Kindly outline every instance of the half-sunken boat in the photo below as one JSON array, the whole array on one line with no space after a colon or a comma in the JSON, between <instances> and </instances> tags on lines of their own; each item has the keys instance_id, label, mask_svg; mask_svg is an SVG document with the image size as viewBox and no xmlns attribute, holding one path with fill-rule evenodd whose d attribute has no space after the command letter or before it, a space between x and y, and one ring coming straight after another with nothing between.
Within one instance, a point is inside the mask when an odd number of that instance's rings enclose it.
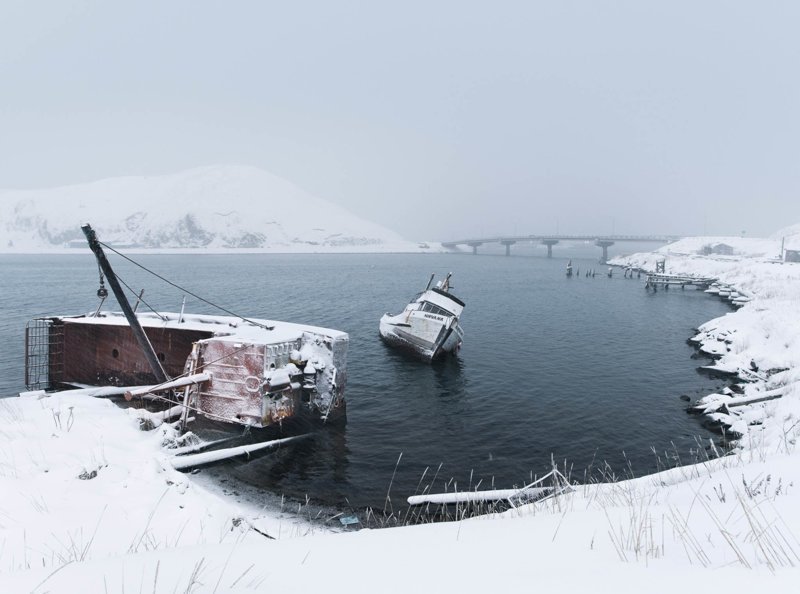
<instances>
[{"instance_id":1,"label":"half-sunken boat","mask_svg":"<svg viewBox=\"0 0 800 594\"><path fill-rule=\"evenodd\" d=\"M213 420L253 427L270 427L296 417L326 420L343 415L348 334L340 331L292 323L230 316L194 315L179 313L136 313L129 303L92 227L86 225L82 228L101 269L99 296L103 301L108 294L103 279L107 280L123 312L98 310L84 315L35 318L26 327L26 384L29 390L53 390L98 387L97 394L153 395L182 405L184 422L189 414L199 414Z\"/></svg>"},{"instance_id":2,"label":"half-sunken boat","mask_svg":"<svg viewBox=\"0 0 800 594\"><path fill-rule=\"evenodd\" d=\"M460 299L450 293L450 280L452 273L448 273L445 279L432 287L434 274L429 280L425 290L419 294L407 305L402 313L395 315L387 313L382 316L379 327L380 336L388 344L399 348L427 361L436 360L449 353L457 353L462 345L463 333L459 320L465 305Z\"/></svg>"}]
</instances>

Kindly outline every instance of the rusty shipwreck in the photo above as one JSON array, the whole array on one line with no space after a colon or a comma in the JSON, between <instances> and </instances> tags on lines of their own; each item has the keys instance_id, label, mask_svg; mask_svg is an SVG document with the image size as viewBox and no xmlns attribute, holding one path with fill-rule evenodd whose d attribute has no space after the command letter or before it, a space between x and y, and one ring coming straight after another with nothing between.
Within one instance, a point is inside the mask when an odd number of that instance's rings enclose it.
<instances>
[{"instance_id":1,"label":"rusty shipwreck","mask_svg":"<svg viewBox=\"0 0 800 594\"><path fill-rule=\"evenodd\" d=\"M42 317L31 320L26 329L26 384L29 390L53 390L96 387L105 395L150 395L183 407L183 420L198 414L216 421L260 428L278 425L289 419L302 418L325 421L343 417L348 333L301 324L243 317L154 312L138 313L130 305L94 231L87 225L82 228L101 269L101 284L98 295L103 301L108 294L103 282L105 277L123 312L97 310L83 315Z\"/></svg>"}]
</instances>

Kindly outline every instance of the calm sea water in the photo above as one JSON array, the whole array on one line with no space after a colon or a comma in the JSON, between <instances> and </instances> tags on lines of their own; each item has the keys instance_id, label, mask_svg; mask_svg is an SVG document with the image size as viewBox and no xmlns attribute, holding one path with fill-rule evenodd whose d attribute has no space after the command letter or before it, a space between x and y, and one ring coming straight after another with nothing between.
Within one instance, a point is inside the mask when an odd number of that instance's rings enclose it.
<instances>
[{"instance_id":1,"label":"calm sea water","mask_svg":"<svg viewBox=\"0 0 800 594\"><path fill-rule=\"evenodd\" d=\"M656 471L656 452L689 461L698 441L712 438L686 410L681 394L694 398L715 389L720 383L699 374L688 339L698 325L729 310L722 302L696 290L647 293L641 281L625 279L618 269L610 280L592 250L572 262L582 275L567 280L563 258L488 255L158 255L134 256L138 261L188 289L243 315L314 324L350 332L346 425L326 428L313 439L249 461L228 463L203 472L242 487L250 485L251 496L305 498L327 505L382 508L391 482L391 497L398 502L435 478L432 489L439 492L451 478L460 488L522 485L549 470L551 457L572 466L580 477L586 468L608 462L618 474ZM96 307L97 268L91 254L59 256L0 256L1 289L0 395L11 395L23 389L23 335L26 321L36 315L86 312ZM383 345L378 336L378 321L383 313L400 311L435 271L439 277L452 270L454 293L466 301L464 345L459 357L432 365L411 360ZM130 287L145 288L145 301L159 310L179 311L182 294L114 256L112 264ZM187 312L216 313L206 305L187 297ZM598 269L595 279L582 276L586 268Z\"/></svg>"}]
</instances>

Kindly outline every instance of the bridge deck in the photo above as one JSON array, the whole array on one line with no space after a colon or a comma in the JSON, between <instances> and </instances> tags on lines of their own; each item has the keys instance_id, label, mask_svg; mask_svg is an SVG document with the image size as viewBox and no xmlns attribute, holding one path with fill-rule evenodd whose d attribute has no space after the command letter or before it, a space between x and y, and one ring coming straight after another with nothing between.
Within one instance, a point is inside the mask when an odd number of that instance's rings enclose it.
<instances>
[{"instance_id":1,"label":"bridge deck","mask_svg":"<svg viewBox=\"0 0 800 594\"><path fill-rule=\"evenodd\" d=\"M461 239L452 241L442 242L444 247L454 247L458 245L481 245L487 243L498 243L532 241L547 241L551 240L562 241L596 241L669 243L682 238L681 236L659 235L646 235L642 236L626 235L578 235L556 234L543 234L541 235L509 236L497 236L482 238Z\"/></svg>"}]
</instances>

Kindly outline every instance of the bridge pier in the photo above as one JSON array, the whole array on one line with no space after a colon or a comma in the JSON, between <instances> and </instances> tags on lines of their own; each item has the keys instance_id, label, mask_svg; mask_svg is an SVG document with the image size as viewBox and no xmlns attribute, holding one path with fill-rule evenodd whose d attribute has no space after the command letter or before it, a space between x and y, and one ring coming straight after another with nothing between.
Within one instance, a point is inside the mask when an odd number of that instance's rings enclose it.
<instances>
[{"instance_id":1,"label":"bridge pier","mask_svg":"<svg viewBox=\"0 0 800 594\"><path fill-rule=\"evenodd\" d=\"M517 240L501 240L500 243L505 246L505 254L506 256L510 256L511 251L510 250L511 245L515 244Z\"/></svg>"},{"instance_id":2,"label":"bridge pier","mask_svg":"<svg viewBox=\"0 0 800 594\"><path fill-rule=\"evenodd\" d=\"M488 243L499 243L505 246L506 256L510 255L510 246L520 242L531 243L539 242L547 247L547 257L552 259L552 249L553 245L566 241L584 242L593 241L596 246L603 248L601 262L606 262L608 258L608 248L618 242L649 242L668 243L681 238L668 236L592 235L543 234L522 236L512 235L505 235L490 237L463 239L455 241L445 242L441 244L444 248L455 250L460 246L471 246L473 255L478 253L478 247Z\"/></svg>"},{"instance_id":3,"label":"bridge pier","mask_svg":"<svg viewBox=\"0 0 800 594\"><path fill-rule=\"evenodd\" d=\"M599 239L595 241L595 245L602 248L602 255L599 261L603 264L607 263L608 257L608 247L612 246L615 242L611 240L599 240Z\"/></svg>"},{"instance_id":4,"label":"bridge pier","mask_svg":"<svg viewBox=\"0 0 800 594\"><path fill-rule=\"evenodd\" d=\"M552 258L552 246L560 242L559 241L558 239L542 239L541 242L542 244L547 246L547 258Z\"/></svg>"}]
</instances>

